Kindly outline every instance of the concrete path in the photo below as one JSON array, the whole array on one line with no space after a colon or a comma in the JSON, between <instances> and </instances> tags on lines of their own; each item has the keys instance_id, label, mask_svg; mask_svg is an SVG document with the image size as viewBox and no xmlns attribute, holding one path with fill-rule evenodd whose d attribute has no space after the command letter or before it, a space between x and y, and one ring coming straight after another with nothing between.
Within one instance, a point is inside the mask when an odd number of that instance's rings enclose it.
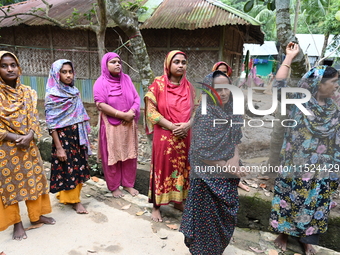
<instances>
[{"instance_id":1,"label":"concrete path","mask_svg":"<svg viewBox=\"0 0 340 255\"><path fill-rule=\"evenodd\" d=\"M59 204L54 195L51 196L53 211L50 215L56 219L57 223L53 226L45 225L40 228L27 231L28 239L18 242L11 239L12 227L0 233L0 252L3 251L8 255L107 255L111 254L134 255L154 255L158 254L169 255L173 254L180 255L186 255L190 254L183 242L183 235L177 230L169 229L179 227L181 213L174 209L171 205L162 207L164 223L155 223L150 220L151 204L147 203L147 198L143 195L133 197L126 193L123 199L114 199L107 189L104 181L94 182L90 180L84 188L82 195L83 202L90 214L85 215L77 215L71 206ZM223 255L268 254L270 250L275 250L272 244L275 236L269 233L244 229L236 229L232 242L227 248ZM25 227L30 227L25 205L20 202L22 219ZM319 247L317 254L326 255L340 255L339 253ZM291 250L284 254L302 253L301 248L296 245L287 247Z\"/></svg>"}]
</instances>

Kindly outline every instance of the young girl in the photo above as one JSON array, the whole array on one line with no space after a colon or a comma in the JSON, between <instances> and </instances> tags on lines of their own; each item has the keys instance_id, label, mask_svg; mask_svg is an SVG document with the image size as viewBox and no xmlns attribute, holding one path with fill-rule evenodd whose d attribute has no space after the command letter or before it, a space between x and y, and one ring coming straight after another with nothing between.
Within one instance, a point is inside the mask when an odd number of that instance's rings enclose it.
<instances>
[{"instance_id":1,"label":"young girl","mask_svg":"<svg viewBox=\"0 0 340 255\"><path fill-rule=\"evenodd\" d=\"M46 87L45 106L46 120L49 131L53 138L52 149L51 171L50 192L54 193L58 192L57 197L61 203L68 204L72 204L75 211L80 214L87 214L88 212L80 202L80 193L83 183L90 178L89 167L87 160L89 154L91 154L88 137L88 132L90 131L89 118L81 100L79 91L74 85L74 70L72 62L63 58L54 62L52 65Z\"/></svg>"}]
</instances>

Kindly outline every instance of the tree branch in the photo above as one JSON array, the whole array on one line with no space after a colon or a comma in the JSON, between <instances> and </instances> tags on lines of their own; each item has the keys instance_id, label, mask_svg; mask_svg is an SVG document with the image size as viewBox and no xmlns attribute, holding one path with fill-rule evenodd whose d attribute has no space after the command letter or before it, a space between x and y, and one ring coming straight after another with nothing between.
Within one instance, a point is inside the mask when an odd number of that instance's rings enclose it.
<instances>
[{"instance_id":1,"label":"tree branch","mask_svg":"<svg viewBox=\"0 0 340 255\"><path fill-rule=\"evenodd\" d=\"M41 0L45 5L46 7L46 11L45 9L46 16L49 16L48 13L49 15L49 11L52 6L53 5L51 5L47 2L45 0Z\"/></svg>"},{"instance_id":2,"label":"tree branch","mask_svg":"<svg viewBox=\"0 0 340 255\"><path fill-rule=\"evenodd\" d=\"M43 19L49 21L54 24L58 26L58 27L72 29L80 28L81 29L89 29L93 31L95 31L96 27L95 25L66 25L62 23L55 19L48 16L43 16L33 13L18 13L10 15L6 14L5 16L0 16L0 23L5 19L13 17L18 18L18 16L32 16Z\"/></svg>"},{"instance_id":3,"label":"tree branch","mask_svg":"<svg viewBox=\"0 0 340 255\"><path fill-rule=\"evenodd\" d=\"M97 0L98 7L99 11L99 18L97 17L98 22L99 24L100 30L106 29L107 20L106 5L106 1L104 0Z\"/></svg>"}]
</instances>

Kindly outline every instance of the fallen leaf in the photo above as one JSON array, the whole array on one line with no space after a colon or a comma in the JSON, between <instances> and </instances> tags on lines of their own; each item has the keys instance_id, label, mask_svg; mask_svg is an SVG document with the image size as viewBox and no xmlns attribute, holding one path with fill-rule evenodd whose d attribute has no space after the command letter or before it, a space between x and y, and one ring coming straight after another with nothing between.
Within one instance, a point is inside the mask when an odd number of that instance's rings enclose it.
<instances>
[{"instance_id":1,"label":"fallen leaf","mask_svg":"<svg viewBox=\"0 0 340 255\"><path fill-rule=\"evenodd\" d=\"M249 179L245 179L244 182L249 185L252 184L256 183L255 182L255 181Z\"/></svg>"},{"instance_id":2,"label":"fallen leaf","mask_svg":"<svg viewBox=\"0 0 340 255\"><path fill-rule=\"evenodd\" d=\"M249 247L249 249L250 249L256 253L262 253L265 251L261 250L260 250L254 247Z\"/></svg>"},{"instance_id":3,"label":"fallen leaf","mask_svg":"<svg viewBox=\"0 0 340 255\"><path fill-rule=\"evenodd\" d=\"M265 196L270 196L272 194L268 191L264 191Z\"/></svg>"},{"instance_id":4,"label":"fallen leaf","mask_svg":"<svg viewBox=\"0 0 340 255\"><path fill-rule=\"evenodd\" d=\"M91 195L89 194L84 195L87 197L91 197Z\"/></svg>"},{"instance_id":5,"label":"fallen leaf","mask_svg":"<svg viewBox=\"0 0 340 255\"><path fill-rule=\"evenodd\" d=\"M173 230L177 230L178 228L179 227L175 224L166 224L166 226Z\"/></svg>"},{"instance_id":6,"label":"fallen leaf","mask_svg":"<svg viewBox=\"0 0 340 255\"><path fill-rule=\"evenodd\" d=\"M166 231L165 230L161 228L157 233L157 236L161 239L167 239L168 235Z\"/></svg>"},{"instance_id":7,"label":"fallen leaf","mask_svg":"<svg viewBox=\"0 0 340 255\"><path fill-rule=\"evenodd\" d=\"M131 203L126 205L122 207L121 206L121 210L126 210L130 208L131 207Z\"/></svg>"},{"instance_id":8,"label":"fallen leaf","mask_svg":"<svg viewBox=\"0 0 340 255\"><path fill-rule=\"evenodd\" d=\"M27 228L23 229L26 231L33 229L36 229L41 227L45 224L43 223L37 223L39 224L32 225Z\"/></svg>"},{"instance_id":9,"label":"fallen leaf","mask_svg":"<svg viewBox=\"0 0 340 255\"><path fill-rule=\"evenodd\" d=\"M143 215L145 212L146 211L139 211L141 212L137 212L136 215L139 216Z\"/></svg>"},{"instance_id":10,"label":"fallen leaf","mask_svg":"<svg viewBox=\"0 0 340 255\"><path fill-rule=\"evenodd\" d=\"M98 253L96 251L92 250L87 250L88 253Z\"/></svg>"},{"instance_id":11,"label":"fallen leaf","mask_svg":"<svg viewBox=\"0 0 340 255\"><path fill-rule=\"evenodd\" d=\"M99 178L95 176L92 176L91 179L95 182L99 182Z\"/></svg>"},{"instance_id":12,"label":"fallen leaf","mask_svg":"<svg viewBox=\"0 0 340 255\"><path fill-rule=\"evenodd\" d=\"M268 255L278 255L278 252L275 250L269 250L269 251Z\"/></svg>"},{"instance_id":13,"label":"fallen leaf","mask_svg":"<svg viewBox=\"0 0 340 255\"><path fill-rule=\"evenodd\" d=\"M262 183L258 186L261 188L265 189L267 185L263 183Z\"/></svg>"},{"instance_id":14,"label":"fallen leaf","mask_svg":"<svg viewBox=\"0 0 340 255\"><path fill-rule=\"evenodd\" d=\"M258 188L258 184L254 183L253 184L249 184L250 187L254 188Z\"/></svg>"}]
</instances>

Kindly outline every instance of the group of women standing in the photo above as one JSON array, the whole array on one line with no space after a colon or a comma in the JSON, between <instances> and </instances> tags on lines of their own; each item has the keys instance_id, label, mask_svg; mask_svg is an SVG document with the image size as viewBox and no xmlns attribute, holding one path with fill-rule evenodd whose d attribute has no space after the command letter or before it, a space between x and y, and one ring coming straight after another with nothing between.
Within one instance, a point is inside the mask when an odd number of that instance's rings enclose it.
<instances>
[{"instance_id":1,"label":"group of women standing","mask_svg":"<svg viewBox=\"0 0 340 255\"><path fill-rule=\"evenodd\" d=\"M195 107L195 89L186 77L187 59L186 53L176 50L168 53L164 62L164 72L162 76L156 77L145 96L145 121L147 134L153 134L149 195L149 202L153 203L152 220L162 222L160 206L174 203L175 208L184 211L180 230L185 236L184 241L192 254L222 254L230 240L236 225L239 204L237 187L243 174L238 148L243 134L239 125L213 125L215 119L226 119L241 122L242 116L233 115L231 91L225 88L215 88L219 84L232 84L231 76L232 70L226 62L219 62L214 65L213 71L203 79L204 90L211 96L207 101L206 114L202 113L201 106ZM48 192L56 193L60 203L70 204L78 214L88 214L86 208L81 204L80 195L83 183L90 178L88 159L91 152L88 136L90 131L89 118L81 100L79 91L75 86L75 73L73 63L65 59L56 60L52 65L46 87L45 108L47 126L53 139L50 189L45 176L39 151L33 138L40 133L36 105L36 92L20 83L21 68L15 54L8 52L0 52L0 109L0 196L0 231L14 224L13 239L20 240L27 237L21 222L18 206L18 201L26 201L31 223L55 224L55 219L42 215L52 212ZM104 175L108 188L116 199L123 196L120 186L133 196L139 195L135 188L138 148L137 133L140 114L140 98L129 76L123 73L121 57L115 53L107 53L102 58L101 75L94 84L93 92L96 105L100 112L98 156L102 162ZM338 87L338 73L331 68L318 67L307 73L299 84L312 93L312 100L306 104L313 117L304 116L297 107L290 109L290 117L299 124L287 130L281 153L282 165L305 164L333 165L339 161L339 128L336 120L340 119L339 110L330 98ZM305 248L305 253L309 255L316 254L311 244L316 244L320 233L325 232L332 194L338 187L339 177L324 173L317 176L280 176L276 181L270 225L273 230L281 233L274 242L285 251L288 235L299 237ZM291 43L286 48L287 56L276 77L278 86L284 86L290 64L299 50L297 44ZM224 167L231 170L224 173L212 174L206 171L196 171L208 167Z\"/></svg>"},{"instance_id":2,"label":"group of women standing","mask_svg":"<svg viewBox=\"0 0 340 255\"><path fill-rule=\"evenodd\" d=\"M187 59L186 53L179 51L172 51L167 54L164 63L164 76L157 77L150 86L145 98L146 131L153 134L149 195L149 202L153 203L152 219L157 222L162 222L160 206L174 203L174 208L184 211L180 231L185 235L185 242L192 254L222 254L229 242L235 228L238 205L237 185L241 176L239 154L237 146L242 136L240 128L224 126L217 129L213 128L213 120L217 118L239 118L239 116L232 117L232 97L227 89L214 89L214 84L231 84L230 74L232 69L225 63L218 63L215 68L221 66L225 67L225 71L214 71L205 78L204 83L215 92L215 97L222 100L222 105L214 105L213 100L208 100L207 115L202 115L200 106L195 110L195 89L186 77ZM214 177L206 173L199 174L193 170L197 167L217 165L234 167L238 170L225 176ZM183 209L183 203L186 199L186 203Z\"/></svg>"},{"instance_id":3,"label":"group of women standing","mask_svg":"<svg viewBox=\"0 0 340 255\"><path fill-rule=\"evenodd\" d=\"M52 152L50 185L48 185L41 157L33 135L40 136L40 128L38 117L36 91L20 83L21 68L17 58L12 52L0 51L0 106L1 110L0 121L0 231L14 224L13 239L18 240L26 239L27 236L21 221L18 202L25 200L31 224L55 224L55 219L43 215L51 212L51 206L48 192L55 193L60 203L70 204L75 211L80 214L89 213L80 201L80 193L84 182L90 178L90 168L88 162L88 156L92 153L88 136L90 130L89 117L80 98L80 93L75 84L75 76L74 65L70 60L64 59L57 60L52 64L46 86L45 105L45 111L47 127L52 138ZM104 173L108 188L112 191L114 197L119 197L123 195L119 189L120 184L133 196L139 193L134 188L137 165L137 122L140 111L140 99L129 76L122 72L120 57L114 53L108 53L103 57L102 66L102 74L95 83L94 90L95 103L100 111L99 154L103 164Z\"/></svg>"},{"instance_id":4,"label":"group of women standing","mask_svg":"<svg viewBox=\"0 0 340 255\"><path fill-rule=\"evenodd\" d=\"M71 204L74 210L81 215L89 213L80 202L80 193L83 183L90 178L89 167L87 160L91 152L88 136L90 131L89 118L81 101L79 91L74 85L74 71L73 64L68 60L62 59L53 63L46 88L45 105L46 120L50 133L53 138L50 192L56 193L60 203ZM119 187L121 186L134 196L139 192L133 188L136 176L138 147L137 138L137 123L140 113L140 99L129 76L123 73L120 56L115 53L107 53L102 57L101 75L94 84L94 98L97 107L100 112L98 156L102 161L103 171L108 188L116 198L124 196Z\"/></svg>"},{"instance_id":5,"label":"group of women standing","mask_svg":"<svg viewBox=\"0 0 340 255\"><path fill-rule=\"evenodd\" d=\"M238 150L242 135L240 126L221 125L213 126L213 119L226 119L241 123L241 116L233 115L232 107L233 97L228 89L214 87L219 84L232 84L230 77L232 70L225 62L219 62L214 65L213 71L204 78L203 85L212 97L207 100L206 114L202 114L201 105L195 110L193 103L194 99L194 90L185 75L187 60L186 55L179 51L173 51L167 54L164 64L164 75L156 78L145 97L147 128L148 133L154 133L149 194L149 201L153 203L152 220L162 221L160 206L171 202L175 202L175 208L180 209L184 200L186 200L180 231L185 235L184 241L192 254L222 254L229 243L236 225L239 203L237 189L240 184L240 177L244 176ZM326 231L332 196L339 186L339 176L330 169L340 163L340 126L337 122L340 118L340 111L331 98L339 86L339 74L335 68L323 66L313 68L303 76L298 85L311 93L312 98L304 105L312 115L304 115L299 108L294 105L289 109L289 117L298 125L286 128L280 156L282 168L289 169L288 173L283 171L276 180L270 220L270 229L280 234L274 243L285 252L288 235L296 237L301 243L306 255L317 254L312 244L318 244L320 234ZM289 43L286 48L286 58L276 74L276 86L280 88L287 86L287 80L291 63L300 50L297 43ZM217 166L235 169L230 172L215 174L198 170ZM295 167L306 167L305 165L323 170L316 173L308 167L296 175ZM295 99L302 98L300 93L290 95ZM243 186L246 191L250 187Z\"/></svg>"}]
</instances>

